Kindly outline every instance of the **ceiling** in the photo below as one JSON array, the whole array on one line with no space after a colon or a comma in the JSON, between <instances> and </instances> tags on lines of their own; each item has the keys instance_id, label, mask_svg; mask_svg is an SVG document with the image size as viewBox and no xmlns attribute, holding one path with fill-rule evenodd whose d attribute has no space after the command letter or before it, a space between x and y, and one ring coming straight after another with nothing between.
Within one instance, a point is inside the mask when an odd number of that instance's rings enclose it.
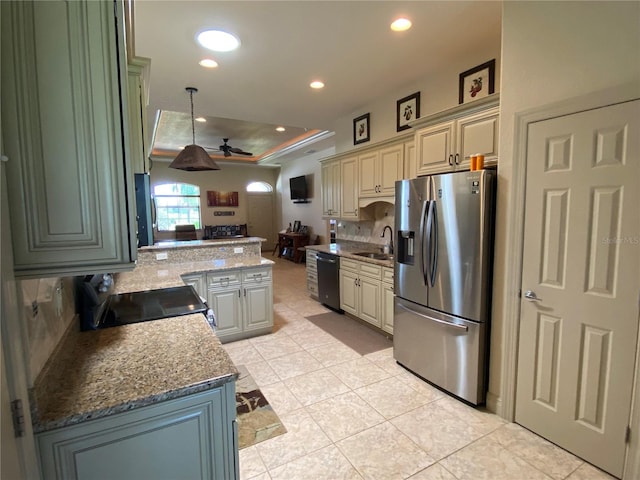
<instances>
[{"instance_id":1,"label":"ceiling","mask_svg":"<svg viewBox=\"0 0 640 480\"><path fill-rule=\"evenodd\" d=\"M197 145L214 148L209 153L215 158L223 158L217 148L228 137L229 145L254 154L253 156L234 156L227 159L246 162L274 163L294 154L299 147L304 151L325 149L333 144L332 132L335 120L349 115L388 93L416 83L444 67L449 59L496 39L500 34L501 2L472 1L199 1L135 0L135 55L152 58L148 116L155 124L156 112L162 111L160 127L155 133L152 154L173 158L183 146L192 143L189 95L184 89L188 86L199 88L193 99L195 116L206 116L207 123L195 123ZM240 49L230 52L210 52L196 43L195 35L206 28L222 29L236 35L241 41ZM390 22L402 14L413 22L412 28L405 32L391 32ZM206 57L215 59L220 66L213 69L202 68L197 62ZM312 90L308 83L319 78L327 85L320 91ZM300 146L294 144L307 135L313 136ZM275 126L286 126L286 132L275 132Z\"/></svg>"}]
</instances>

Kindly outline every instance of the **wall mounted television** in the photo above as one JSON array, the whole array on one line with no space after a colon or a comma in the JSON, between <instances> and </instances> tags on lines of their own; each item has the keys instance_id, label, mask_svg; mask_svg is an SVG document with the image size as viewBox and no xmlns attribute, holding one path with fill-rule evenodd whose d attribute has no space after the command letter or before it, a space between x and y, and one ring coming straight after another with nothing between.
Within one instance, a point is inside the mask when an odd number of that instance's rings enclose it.
<instances>
[{"instance_id":1,"label":"wall mounted television","mask_svg":"<svg viewBox=\"0 0 640 480\"><path fill-rule=\"evenodd\" d=\"M289 179L291 200L295 203L308 203L307 199L308 195L307 184L305 176L300 176L296 177L292 177Z\"/></svg>"}]
</instances>

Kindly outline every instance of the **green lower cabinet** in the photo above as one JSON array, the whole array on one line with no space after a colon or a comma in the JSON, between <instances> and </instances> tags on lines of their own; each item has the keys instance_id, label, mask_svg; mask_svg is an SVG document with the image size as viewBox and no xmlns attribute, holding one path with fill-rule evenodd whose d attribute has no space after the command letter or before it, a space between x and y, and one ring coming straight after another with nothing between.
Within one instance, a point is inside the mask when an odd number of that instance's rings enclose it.
<instances>
[{"instance_id":1,"label":"green lower cabinet","mask_svg":"<svg viewBox=\"0 0 640 480\"><path fill-rule=\"evenodd\" d=\"M235 396L235 382L230 382L217 388L98 419L42 433L36 435L41 464L42 478L46 480L135 480L146 479L163 480L188 479L227 480L239 478Z\"/></svg>"}]
</instances>

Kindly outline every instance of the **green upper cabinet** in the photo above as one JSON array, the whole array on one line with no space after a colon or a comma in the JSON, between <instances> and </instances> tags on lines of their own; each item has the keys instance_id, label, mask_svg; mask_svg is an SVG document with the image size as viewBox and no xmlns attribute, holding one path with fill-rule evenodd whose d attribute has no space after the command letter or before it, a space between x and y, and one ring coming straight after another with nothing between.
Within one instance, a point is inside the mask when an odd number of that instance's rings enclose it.
<instances>
[{"instance_id":1,"label":"green upper cabinet","mask_svg":"<svg viewBox=\"0 0 640 480\"><path fill-rule=\"evenodd\" d=\"M124 15L122 2L110 0L92 1L24 1L1 2L2 14L2 119L5 148L9 161L7 165L9 202L11 215L16 276L46 276L132 269L136 257L134 188L129 156L130 144L127 93L127 70L124 34Z\"/></svg>"},{"instance_id":2,"label":"green upper cabinet","mask_svg":"<svg viewBox=\"0 0 640 480\"><path fill-rule=\"evenodd\" d=\"M143 57L133 57L128 62L128 86L130 137L131 166L134 173L145 173L149 172L149 157L146 128L147 124L147 115L146 111L148 103L148 91L150 66L151 60Z\"/></svg>"}]
</instances>

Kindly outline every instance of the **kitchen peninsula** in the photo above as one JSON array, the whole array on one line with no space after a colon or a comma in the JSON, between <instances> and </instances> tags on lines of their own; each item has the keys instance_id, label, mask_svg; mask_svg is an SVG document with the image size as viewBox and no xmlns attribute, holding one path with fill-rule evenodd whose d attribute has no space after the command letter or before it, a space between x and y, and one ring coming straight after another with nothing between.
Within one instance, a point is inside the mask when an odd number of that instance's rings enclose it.
<instances>
[{"instance_id":1,"label":"kitchen peninsula","mask_svg":"<svg viewBox=\"0 0 640 480\"><path fill-rule=\"evenodd\" d=\"M74 324L35 382L32 394L33 419L44 478L98 478L131 478L187 477L192 478L238 478L235 392L236 368L202 314L195 314L81 333ZM115 293L179 286L194 275L206 279L228 278L227 283L233 286L235 277L248 290L256 284L262 287L268 286L268 303L272 307L271 268L273 262L260 256L261 238L249 237L238 239L164 243L140 249L136 268L132 271L115 275ZM261 325L249 334L271 328Z\"/></svg>"}]
</instances>

